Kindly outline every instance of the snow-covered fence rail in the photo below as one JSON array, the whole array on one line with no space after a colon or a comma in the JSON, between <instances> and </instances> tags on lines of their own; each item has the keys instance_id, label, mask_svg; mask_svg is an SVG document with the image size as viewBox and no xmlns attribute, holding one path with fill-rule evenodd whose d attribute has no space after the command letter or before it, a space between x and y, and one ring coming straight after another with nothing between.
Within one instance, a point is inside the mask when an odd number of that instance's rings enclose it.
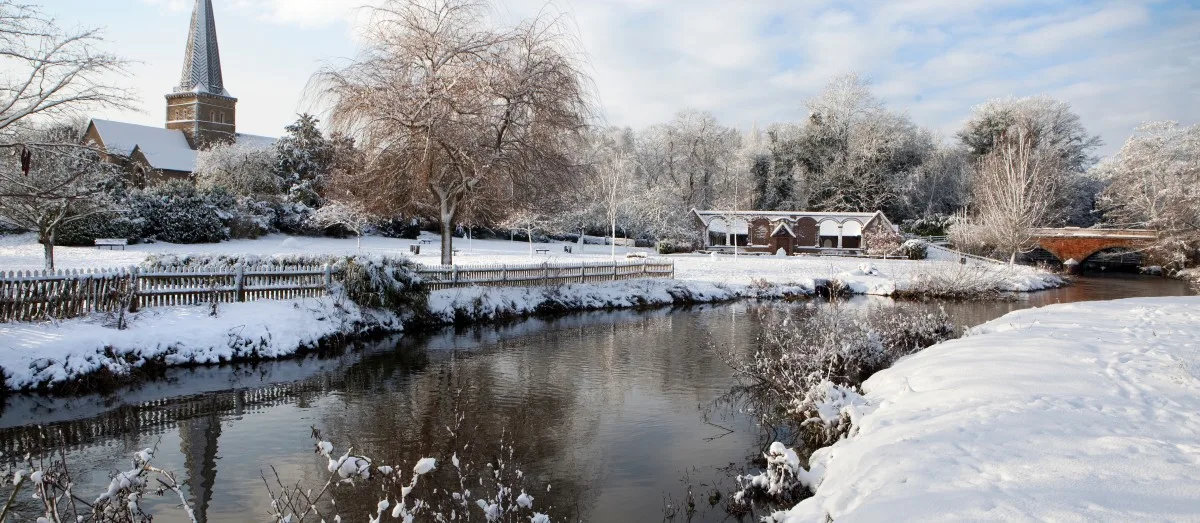
<instances>
[{"instance_id":1,"label":"snow-covered fence rail","mask_svg":"<svg viewBox=\"0 0 1200 523\"><path fill-rule=\"evenodd\" d=\"M153 271L142 271L135 267L127 269L81 271L77 270L0 272L0 322L37 320L49 318L62 319L94 313L109 313L129 308L206 303L220 303L321 296L326 295L333 279L330 267L319 265L281 268L238 265L229 271L206 271L187 268Z\"/></svg>"},{"instance_id":2,"label":"snow-covered fence rail","mask_svg":"<svg viewBox=\"0 0 1200 523\"><path fill-rule=\"evenodd\" d=\"M674 278L674 263L670 260L639 259L641 260L603 262L506 264L435 266L423 266L416 270L426 287L430 290L475 286L505 286L509 287L558 285L569 283L592 283L644 278Z\"/></svg>"}]
</instances>

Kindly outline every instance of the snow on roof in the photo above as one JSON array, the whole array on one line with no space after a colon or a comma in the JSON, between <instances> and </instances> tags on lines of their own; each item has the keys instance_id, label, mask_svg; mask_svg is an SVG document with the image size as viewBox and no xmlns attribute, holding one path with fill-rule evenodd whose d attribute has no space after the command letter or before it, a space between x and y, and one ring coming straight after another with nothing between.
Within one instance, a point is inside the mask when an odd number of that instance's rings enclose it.
<instances>
[{"instance_id":1,"label":"snow on roof","mask_svg":"<svg viewBox=\"0 0 1200 523\"><path fill-rule=\"evenodd\" d=\"M759 217L776 217L794 220L805 217L810 217L820 221L826 219L833 219L837 221L844 221L850 219L865 219L864 224L877 216L882 216L886 222L886 218L881 212L817 212L795 211L735 211L701 210L694 209L693 212L704 224L709 225L715 220L722 217L743 217L747 219Z\"/></svg>"},{"instance_id":2,"label":"snow on roof","mask_svg":"<svg viewBox=\"0 0 1200 523\"><path fill-rule=\"evenodd\" d=\"M797 236L787 222L781 221L777 227L772 231L771 236L775 236L782 230L792 237L796 237Z\"/></svg>"},{"instance_id":3,"label":"snow on roof","mask_svg":"<svg viewBox=\"0 0 1200 523\"><path fill-rule=\"evenodd\" d=\"M240 133L235 136L238 144L244 144L259 148L266 148L273 147L278 140L278 138L269 137L257 135L243 134Z\"/></svg>"},{"instance_id":4,"label":"snow on roof","mask_svg":"<svg viewBox=\"0 0 1200 523\"><path fill-rule=\"evenodd\" d=\"M190 172L194 170L196 158L196 151L192 149L182 131L128 123L96 119L91 121L95 127L105 148L111 153L126 156L136 149L140 150L154 169Z\"/></svg>"}]
</instances>

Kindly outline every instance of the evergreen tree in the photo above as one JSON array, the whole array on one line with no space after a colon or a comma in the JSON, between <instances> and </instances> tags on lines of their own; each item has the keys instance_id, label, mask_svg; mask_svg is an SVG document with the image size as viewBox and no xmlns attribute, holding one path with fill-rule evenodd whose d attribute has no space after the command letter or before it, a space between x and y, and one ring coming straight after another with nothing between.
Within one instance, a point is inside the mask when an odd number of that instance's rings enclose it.
<instances>
[{"instance_id":1,"label":"evergreen tree","mask_svg":"<svg viewBox=\"0 0 1200 523\"><path fill-rule=\"evenodd\" d=\"M304 204L311 207L319 207L322 202L326 179L334 160L334 147L322 134L318 127L319 120L307 113L300 115L296 122L286 127L287 134L279 139L276 144L278 156L275 173L279 178L289 201Z\"/></svg>"},{"instance_id":2,"label":"evergreen tree","mask_svg":"<svg viewBox=\"0 0 1200 523\"><path fill-rule=\"evenodd\" d=\"M770 158L764 155L756 155L753 159L751 169L751 174L755 184L755 193L754 208L760 210L772 210L777 203L773 193L775 189L772 179L771 166Z\"/></svg>"}]
</instances>

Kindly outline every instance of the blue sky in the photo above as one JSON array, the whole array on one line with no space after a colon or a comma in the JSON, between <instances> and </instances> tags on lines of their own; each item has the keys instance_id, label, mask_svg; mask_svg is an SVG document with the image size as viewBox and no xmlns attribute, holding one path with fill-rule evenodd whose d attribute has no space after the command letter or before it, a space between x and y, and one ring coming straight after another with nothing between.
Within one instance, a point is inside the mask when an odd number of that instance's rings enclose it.
<instances>
[{"instance_id":1,"label":"blue sky","mask_svg":"<svg viewBox=\"0 0 1200 523\"><path fill-rule=\"evenodd\" d=\"M1117 149L1140 121L1170 118L1190 125L1200 121L1200 3L1177 1L1082 2L1035 0L784 1L780 0L557 0L511 0L497 4L497 18L514 19L546 9L569 16L577 27L607 123L638 128L667 120L679 109L694 108L712 111L725 123L743 128L804 117L804 102L832 76L853 71L870 79L889 107L908 112L915 121L949 138L974 105L993 97L1047 94L1071 102L1089 129L1103 137L1105 154ZM239 131L277 136L298 111L311 108L302 94L309 76L324 63L354 55L356 44L352 32L355 0L214 0L227 88L239 99ZM46 0L45 8L66 24L105 26L111 50L138 63L122 82L138 90L143 102L141 113L101 115L155 125L164 121L162 95L177 83L192 0Z\"/></svg>"}]
</instances>

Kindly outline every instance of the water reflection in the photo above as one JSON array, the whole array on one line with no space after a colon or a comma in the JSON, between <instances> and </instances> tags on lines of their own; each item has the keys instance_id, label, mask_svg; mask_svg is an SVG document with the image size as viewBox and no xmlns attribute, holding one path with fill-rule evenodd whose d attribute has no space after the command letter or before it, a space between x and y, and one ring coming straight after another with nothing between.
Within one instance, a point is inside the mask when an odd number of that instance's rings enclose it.
<instances>
[{"instance_id":1,"label":"water reflection","mask_svg":"<svg viewBox=\"0 0 1200 523\"><path fill-rule=\"evenodd\" d=\"M707 408L734 384L733 374L714 348L741 354L751 349L760 330L755 308L797 305L745 303L683 310L578 314L554 320L533 319L505 326L446 331L425 338L400 337L360 346L341 354L256 365L171 370L166 379L111 396L58 399L11 395L0 418L0 446L6 456L18 456L37 442L30 424L40 422L66 439L73 468L95 470L78 476L82 492L95 493L107 482L105 473L125 465L132 451L157 445L160 466L178 471L203 521L270 521L260 471L274 466L282 477L317 485L325 480L324 464L311 453L310 426L315 426L343 449L349 446L386 462L412 464L418 457L447 454L469 440L494 444L502 437L513 443L529 485L553 484L551 491L535 494L539 508L553 506L556 520L628 521L661 518L664 493L680 494L680 478L687 474L700 483L720 475L719 467L748 464L761 445L753 421L735 410L706 418ZM1002 303L940 303L958 323L971 326L1019 308L1078 300L1192 293L1182 282L1123 276L1115 278L1082 278L1076 286ZM377 500L375 491L348 492L337 500L348 520L360 519ZM156 509L158 522L184 520L164 499ZM447 433L458 412L466 417L457 439ZM721 520L723 513L701 513L696 520ZM489 446L481 443L478 458L488 460Z\"/></svg>"}]
</instances>

